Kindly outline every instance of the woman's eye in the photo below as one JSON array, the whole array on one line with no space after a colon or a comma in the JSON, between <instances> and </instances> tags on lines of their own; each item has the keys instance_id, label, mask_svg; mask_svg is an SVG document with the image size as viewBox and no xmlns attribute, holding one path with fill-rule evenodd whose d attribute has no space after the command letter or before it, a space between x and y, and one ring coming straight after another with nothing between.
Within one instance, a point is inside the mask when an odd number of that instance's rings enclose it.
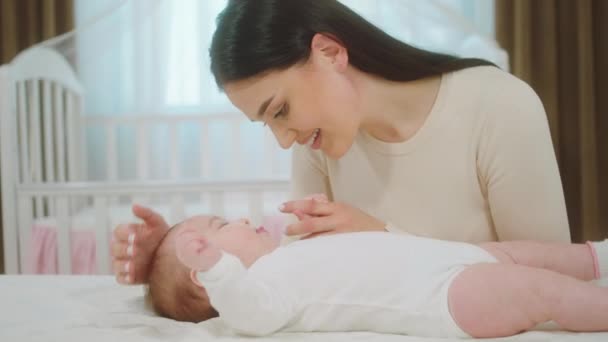
<instances>
[{"instance_id":1,"label":"woman's eye","mask_svg":"<svg viewBox=\"0 0 608 342\"><path fill-rule=\"evenodd\" d=\"M285 116L287 112L286 105L283 105L280 109L276 114L274 114L273 118L275 119L281 117L281 116Z\"/></svg>"}]
</instances>

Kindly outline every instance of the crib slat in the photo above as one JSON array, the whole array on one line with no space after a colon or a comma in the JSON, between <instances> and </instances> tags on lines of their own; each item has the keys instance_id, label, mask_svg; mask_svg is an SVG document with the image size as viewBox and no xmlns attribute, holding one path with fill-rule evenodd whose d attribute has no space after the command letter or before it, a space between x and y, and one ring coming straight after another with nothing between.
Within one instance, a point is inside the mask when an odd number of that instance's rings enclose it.
<instances>
[{"instance_id":1,"label":"crib slat","mask_svg":"<svg viewBox=\"0 0 608 342\"><path fill-rule=\"evenodd\" d=\"M21 273L29 273L33 270L30 269L30 256L32 248L31 244L31 240L33 225L33 211L32 207L33 199L25 195L20 195L18 207L18 225L19 247L19 267Z\"/></svg>"},{"instance_id":2,"label":"crib slat","mask_svg":"<svg viewBox=\"0 0 608 342\"><path fill-rule=\"evenodd\" d=\"M231 152L228 157L230 170L226 173L234 178L236 178L240 175L242 160L243 155L241 149L241 134L240 130L241 120L232 120L231 125L231 137L232 143L231 148Z\"/></svg>"},{"instance_id":3,"label":"crib slat","mask_svg":"<svg viewBox=\"0 0 608 342\"><path fill-rule=\"evenodd\" d=\"M137 135L136 150L136 157L137 163L136 170L137 180L146 180L149 174L148 169L149 162L148 159L148 126L144 123L142 123L137 126L136 137Z\"/></svg>"},{"instance_id":4,"label":"crib slat","mask_svg":"<svg viewBox=\"0 0 608 342\"><path fill-rule=\"evenodd\" d=\"M44 181L49 182L55 181L55 159L53 145L53 141L54 139L52 125L53 121L53 114L51 102L52 97L51 88L51 82L47 80L43 80L43 91L42 95L43 99L43 114L42 119L44 130L44 152L45 170L44 168L45 177Z\"/></svg>"},{"instance_id":5,"label":"crib slat","mask_svg":"<svg viewBox=\"0 0 608 342\"><path fill-rule=\"evenodd\" d=\"M86 131L84 123L84 100L82 95L76 93L74 94L76 105L76 117L73 124L75 125L76 138L78 142L76 146L78 166L78 180L85 180L88 170L88 164L86 161L86 150L87 148ZM80 200L84 200L84 198Z\"/></svg>"},{"instance_id":6,"label":"crib slat","mask_svg":"<svg viewBox=\"0 0 608 342\"><path fill-rule=\"evenodd\" d=\"M67 135L67 148L68 174L67 181L74 181L78 180L77 173L77 157L76 146L77 142L75 124L76 116L74 110L75 110L74 97L73 93L67 92L66 97L66 113Z\"/></svg>"},{"instance_id":7,"label":"crib slat","mask_svg":"<svg viewBox=\"0 0 608 342\"><path fill-rule=\"evenodd\" d=\"M109 239L108 206L108 198L95 196L94 199L94 203L96 222L95 230L96 242L96 252L97 274L107 274L111 272L110 266L109 245Z\"/></svg>"},{"instance_id":8,"label":"crib slat","mask_svg":"<svg viewBox=\"0 0 608 342\"><path fill-rule=\"evenodd\" d=\"M30 102L29 104L30 132L31 143L30 148L30 154L32 162L32 175L31 173L32 182L38 182L42 181L42 166L41 141L40 137L41 135L40 118L41 120L40 107L39 84L37 80L35 80L30 83L31 87L31 93L29 98ZM35 200L35 205L34 210L36 219L43 216L42 198L36 195Z\"/></svg>"},{"instance_id":9,"label":"crib slat","mask_svg":"<svg viewBox=\"0 0 608 342\"><path fill-rule=\"evenodd\" d=\"M68 198L64 196L56 198L57 218L57 251L59 266L59 274L71 274L71 255L70 232L70 220L68 210Z\"/></svg>"},{"instance_id":10,"label":"crib slat","mask_svg":"<svg viewBox=\"0 0 608 342\"><path fill-rule=\"evenodd\" d=\"M262 192L258 191L250 191L248 194L248 212L250 220L257 225L262 223L263 217L263 196Z\"/></svg>"},{"instance_id":11,"label":"crib slat","mask_svg":"<svg viewBox=\"0 0 608 342\"><path fill-rule=\"evenodd\" d=\"M28 134L29 128L26 104L26 86L25 82L19 82L17 86L18 93L19 127L19 137L21 170L20 169L21 182L26 184L31 183L30 174L29 144Z\"/></svg>"},{"instance_id":12,"label":"crib slat","mask_svg":"<svg viewBox=\"0 0 608 342\"><path fill-rule=\"evenodd\" d=\"M66 169L65 167L66 163L65 142L63 102L62 89L57 85L53 86L54 94L54 116L56 140L55 148L57 157L57 181L62 182L66 181Z\"/></svg>"},{"instance_id":13,"label":"crib slat","mask_svg":"<svg viewBox=\"0 0 608 342\"><path fill-rule=\"evenodd\" d=\"M201 121L200 138L200 160L201 164L200 169L200 177L203 179L207 179L211 174L211 152L209 132L208 121Z\"/></svg>"},{"instance_id":14,"label":"crib slat","mask_svg":"<svg viewBox=\"0 0 608 342\"><path fill-rule=\"evenodd\" d=\"M111 124L107 124L105 128L106 144L106 150L107 180L116 180L118 171L117 159L117 143L116 128Z\"/></svg>"},{"instance_id":15,"label":"crib slat","mask_svg":"<svg viewBox=\"0 0 608 342\"><path fill-rule=\"evenodd\" d=\"M263 159L264 175L267 177L271 177L276 176L275 172L276 156L276 144L274 136L270 129L264 129L264 151L263 155L264 161Z\"/></svg>"},{"instance_id":16,"label":"crib slat","mask_svg":"<svg viewBox=\"0 0 608 342\"><path fill-rule=\"evenodd\" d=\"M169 153L170 163L170 178L175 180L179 178L180 176L179 156L180 156L178 149L178 128L176 122L170 122L169 131L169 137L170 149Z\"/></svg>"},{"instance_id":17,"label":"crib slat","mask_svg":"<svg viewBox=\"0 0 608 342\"><path fill-rule=\"evenodd\" d=\"M173 194L172 196L171 194L170 216L171 222L179 222L185 219L186 214L185 216L184 200L183 196L179 194Z\"/></svg>"},{"instance_id":18,"label":"crib slat","mask_svg":"<svg viewBox=\"0 0 608 342\"><path fill-rule=\"evenodd\" d=\"M212 215L216 215L222 217L225 215L224 206L224 193L222 192L212 192L210 195L210 210Z\"/></svg>"}]
</instances>

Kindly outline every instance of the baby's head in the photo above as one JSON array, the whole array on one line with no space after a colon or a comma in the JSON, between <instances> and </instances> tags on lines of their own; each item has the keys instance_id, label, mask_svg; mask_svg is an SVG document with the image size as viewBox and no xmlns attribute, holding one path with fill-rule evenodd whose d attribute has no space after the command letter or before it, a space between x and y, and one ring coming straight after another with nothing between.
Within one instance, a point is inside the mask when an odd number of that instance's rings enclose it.
<instances>
[{"instance_id":1,"label":"baby's head","mask_svg":"<svg viewBox=\"0 0 608 342\"><path fill-rule=\"evenodd\" d=\"M200 322L217 316L218 314L212 307L204 287L191 277L191 271L179 261L176 251L176 239L183 230L194 230L204 235L208 242L239 258L247 268L258 259L278 247L278 242L262 227L255 229L246 219L229 222L216 216L195 216L180 223L171 228L162 240L153 257L150 268L147 300L159 315L181 321Z\"/></svg>"}]
</instances>

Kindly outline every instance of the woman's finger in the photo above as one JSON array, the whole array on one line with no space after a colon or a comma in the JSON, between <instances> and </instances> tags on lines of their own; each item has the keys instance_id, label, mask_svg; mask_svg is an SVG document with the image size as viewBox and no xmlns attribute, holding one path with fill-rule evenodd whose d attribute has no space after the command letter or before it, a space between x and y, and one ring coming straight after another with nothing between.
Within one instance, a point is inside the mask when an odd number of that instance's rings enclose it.
<instances>
[{"instance_id":1,"label":"woman's finger","mask_svg":"<svg viewBox=\"0 0 608 342\"><path fill-rule=\"evenodd\" d=\"M132 211L135 216L143 220L149 227L154 228L161 226L168 226L164 219L160 214L149 208L135 204L132 207Z\"/></svg>"},{"instance_id":2,"label":"woman's finger","mask_svg":"<svg viewBox=\"0 0 608 342\"><path fill-rule=\"evenodd\" d=\"M329 202L328 198L325 194L321 193L315 193L317 194L313 194L306 197L303 199L313 199L317 201L322 203L326 203Z\"/></svg>"},{"instance_id":3,"label":"woman's finger","mask_svg":"<svg viewBox=\"0 0 608 342\"><path fill-rule=\"evenodd\" d=\"M307 219L314 217L306 214L305 214L299 210L295 210L293 213L298 219L300 221Z\"/></svg>"},{"instance_id":4,"label":"woman's finger","mask_svg":"<svg viewBox=\"0 0 608 342\"><path fill-rule=\"evenodd\" d=\"M133 283L133 281L132 277L128 274L121 273L117 273L115 276L116 281L120 284L127 285L129 285Z\"/></svg>"},{"instance_id":5,"label":"woman's finger","mask_svg":"<svg viewBox=\"0 0 608 342\"><path fill-rule=\"evenodd\" d=\"M122 242L116 241L112 244L111 249L111 253L113 258L118 259L128 259L132 258L135 254L135 244L127 243L129 242Z\"/></svg>"},{"instance_id":6,"label":"woman's finger","mask_svg":"<svg viewBox=\"0 0 608 342\"><path fill-rule=\"evenodd\" d=\"M335 229L337 225L336 218L335 216L327 216L323 217L316 217L308 218L298 222L292 224L287 227L286 234L289 235L306 235L314 233L325 232L330 231Z\"/></svg>"},{"instance_id":7,"label":"woman's finger","mask_svg":"<svg viewBox=\"0 0 608 342\"><path fill-rule=\"evenodd\" d=\"M123 276L131 274L133 264L131 260L127 259L114 259L113 262L113 273L117 275L122 274Z\"/></svg>"},{"instance_id":8,"label":"woman's finger","mask_svg":"<svg viewBox=\"0 0 608 342\"><path fill-rule=\"evenodd\" d=\"M328 202L320 202L314 199L310 199L306 200L299 200L286 202L281 205L279 209L284 213L293 213L297 210L304 214L315 216L327 216L333 214L334 203Z\"/></svg>"},{"instance_id":9,"label":"woman's finger","mask_svg":"<svg viewBox=\"0 0 608 342\"><path fill-rule=\"evenodd\" d=\"M137 224L119 224L113 231L113 236L115 241L120 242L126 242L130 240L134 240L135 235L134 235L136 227L139 225Z\"/></svg>"}]
</instances>

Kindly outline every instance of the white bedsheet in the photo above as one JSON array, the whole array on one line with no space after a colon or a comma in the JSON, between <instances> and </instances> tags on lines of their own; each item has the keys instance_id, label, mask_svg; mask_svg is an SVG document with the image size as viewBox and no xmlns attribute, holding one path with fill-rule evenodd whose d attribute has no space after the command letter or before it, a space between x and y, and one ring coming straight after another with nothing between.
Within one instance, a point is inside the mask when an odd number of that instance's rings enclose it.
<instances>
[{"instance_id":1,"label":"white bedsheet","mask_svg":"<svg viewBox=\"0 0 608 342\"><path fill-rule=\"evenodd\" d=\"M156 341L246 341L254 339L236 336L230 333L218 319L199 324L182 323L154 316L144 306L142 287L128 287L117 285L111 276L0 276L0 341L56 341L61 342L126 341L133 342ZM405 336L358 332L354 333L335 333L279 334L265 338L255 339L257 341L321 341L325 342L342 341L415 342L456 341L460 340L433 339ZM486 341L535 341L608 341L608 333L579 334L548 330L528 332L514 337Z\"/></svg>"}]
</instances>

